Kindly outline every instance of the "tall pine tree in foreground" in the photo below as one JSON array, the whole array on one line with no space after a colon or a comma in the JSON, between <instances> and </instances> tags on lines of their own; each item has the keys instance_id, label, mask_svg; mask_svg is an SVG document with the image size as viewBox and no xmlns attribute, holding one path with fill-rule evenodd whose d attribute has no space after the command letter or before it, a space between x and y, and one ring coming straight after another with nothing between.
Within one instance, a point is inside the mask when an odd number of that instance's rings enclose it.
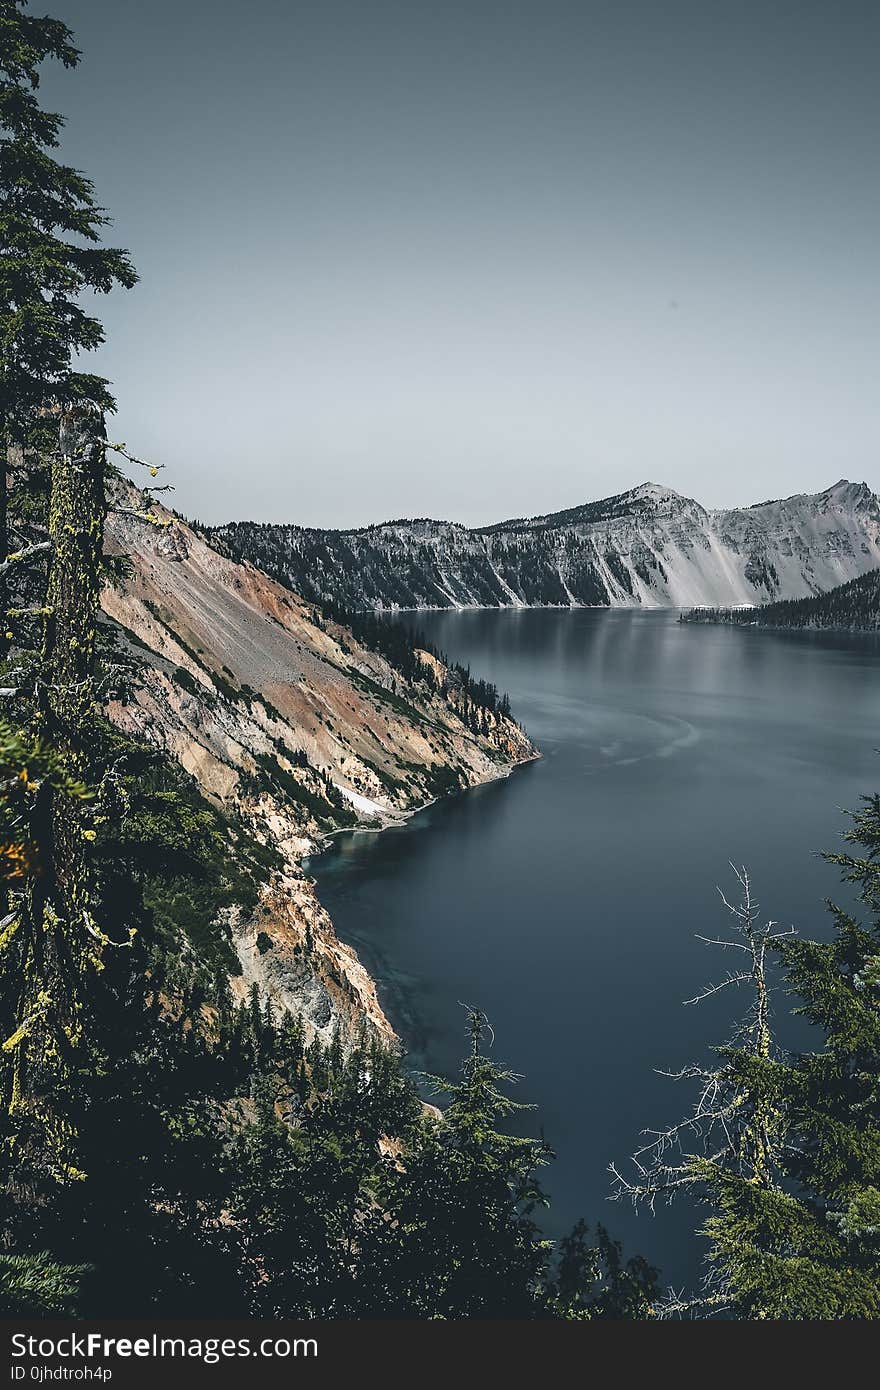
<instances>
[{"instance_id":1,"label":"tall pine tree in foreground","mask_svg":"<svg viewBox=\"0 0 880 1390\"><path fill-rule=\"evenodd\" d=\"M742 967L705 993L745 982L754 994L749 1016L730 1044L719 1049L716 1067L686 1067L678 1076L696 1080L699 1094L692 1116L655 1137L635 1155L636 1175L630 1180L615 1169L616 1194L651 1203L685 1189L697 1193L709 1211L702 1233L709 1239L709 1274L701 1295L669 1301L667 1312L703 1316L718 1312L749 1319L863 1319L880 1317L880 797L872 796L855 815L846 839L864 852L827 855L857 890L867 921L831 904L834 932L830 941L803 940L761 921L746 873L740 873L743 901L731 908L737 931L715 943L735 954ZM818 1032L815 1050L786 1055L774 1042L771 1032L766 963L770 952L778 958L785 988L797 1000L794 1011L809 1020Z\"/></svg>"},{"instance_id":2,"label":"tall pine tree in foreground","mask_svg":"<svg viewBox=\"0 0 880 1390\"><path fill-rule=\"evenodd\" d=\"M69 29L60 20L28 14L26 0L0 0L0 329L0 568L10 551L16 556L29 537L17 535L11 546L7 515L7 464L20 462L38 427L41 413L50 403L86 401L107 410L114 405L104 378L73 369L74 355L97 348L104 338L101 322L84 309L81 296L87 291L107 293L116 285L131 286L138 279L126 251L98 244L108 218L94 200L92 183L81 172L55 159L64 118L41 108L38 98L41 65L49 59L74 68L81 58ZM0 569L0 604L4 609L5 573ZM0 638L4 651L6 623L0 623Z\"/></svg>"}]
</instances>

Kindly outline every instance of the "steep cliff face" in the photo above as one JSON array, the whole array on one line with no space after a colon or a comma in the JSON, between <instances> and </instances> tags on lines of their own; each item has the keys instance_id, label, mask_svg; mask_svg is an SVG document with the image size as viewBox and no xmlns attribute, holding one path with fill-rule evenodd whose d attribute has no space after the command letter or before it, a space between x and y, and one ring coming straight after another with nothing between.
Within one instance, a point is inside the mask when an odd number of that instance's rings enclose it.
<instances>
[{"instance_id":1,"label":"steep cliff face","mask_svg":"<svg viewBox=\"0 0 880 1390\"><path fill-rule=\"evenodd\" d=\"M702 607L691 610L682 616L681 622L726 622L744 626L816 631L830 630L877 633L880 629L880 569L875 569L824 593L797 600L785 600L764 605L757 609Z\"/></svg>"},{"instance_id":2,"label":"steep cliff face","mask_svg":"<svg viewBox=\"0 0 880 1390\"><path fill-rule=\"evenodd\" d=\"M752 604L819 593L880 565L880 502L866 485L843 481L818 494L797 496L730 511L711 511L665 487L648 483L623 494L558 513L476 529L427 520L394 522L357 531L337 532L237 522L211 533L227 553L250 559L309 596L330 599L349 609L491 606L671 606Z\"/></svg>"},{"instance_id":3,"label":"steep cliff face","mask_svg":"<svg viewBox=\"0 0 880 1390\"><path fill-rule=\"evenodd\" d=\"M298 1011L312 1031L328 1041L338 1026L348 1038L363 1024L391 1037L372 982L352 950L339 940L299 863L328 835L341 828L388 824L447 790L491 780L536 753L515 722L492 710L481 713L479 733L464 721L466 693L435 657L424 654L425 680L407 680L380 655L361 646L345 628L323 619L316 608L249 564L225 559L181 521L157 529L116 511L108 523L107 550L129 556L130 575L104 590L103 609L138 666L134 685L107 707L117 725L162 749L194 776L202 792L283 856L284 867L266 884L256 911L231 922L242 974L232 979L233 989L243 998L254 982L281 1007Z\"/></svg>"}]
</instances>

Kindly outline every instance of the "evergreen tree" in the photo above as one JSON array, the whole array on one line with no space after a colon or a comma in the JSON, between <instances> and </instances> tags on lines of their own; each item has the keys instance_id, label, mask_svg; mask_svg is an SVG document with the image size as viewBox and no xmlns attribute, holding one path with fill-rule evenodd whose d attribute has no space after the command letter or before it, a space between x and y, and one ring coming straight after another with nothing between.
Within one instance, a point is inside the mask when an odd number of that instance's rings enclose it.
<instances>
[{"instance_id":1,"label":"evergreen tree","mask_svg":"<svg viewBox=\"0 0 880 1390\"><path fill-rule=\"evenodd\" d=\"M548 1278L550 1247L541 1236L533 1218L534 1208L545 1201L536 1174L552 1155L543 1142L509 1133L505 1125L526 1107L506 1094L516 1075L498 1065L483 1049L487 1025L482 1015L473 1010L469 1015L470 1048L459 1081L431 1078L437 1094L449 1098L442 1123L428 1125L422 1146L404 1161L404 1172L389 1171L381 1200L392 1217L394 1235L385 1240L381 1229L372 1260L377 1298L392 1314L413 1317L530 1317L539 1311Z\"/></svg>"},{"instance_id":2,"label":"evergreen tree","mask_svg":"<svg viewBox=\"0 0 880 1390\"><path fill-rule=\"evenodd\" d=\"M745 901L733 910L740 936L718 943L747 952L745 968L728 976L716 989L746 981L755 991L750 1015L732 1043L720 1049L716 1068L685 1067L680 1076L698 1078L700 1090L693 1117L670 1129L636 1155L637 1177L631 1182L617 1173L617 1193L650 1202L681 1190L694 1190L709 1208L703 1231L710 1241L710 1274L702 1296L671 1303L669 1311L724 1312L750 1319L844 1319L880 1317L880 865L880 796L869 797L846 838L866 851L862 857L844 854L827 855L857 888L871 921L863 925L841 907L830 905L835 931L831 941L804 940L760 923L746 874L741 874ZM769 951L779 957L786 987L800 1002L795 1009L821 1032L817 1050L789 1055L777 1047L771 1034L765 959ZM669 1157L673 1150L686 1152L683 1162ZM688 1154L687 1139L698 1141Z\"/></svg>"},{"instance_id":3,"label":"evergreen tree","mask_svg":"<svg viewBox=\"0 0 880 1390\"><path fill-rule=\"evenodd\" d=\"M94 200L92 184L84 175L54 158L64 118L42 110L37 97L42 63L53 59L72 69L80 59L69 29L59 20L27 14L27 0L0 0L0 247L0 483L0 563L8 554L6 459L19 457L42 410L52 402L88 401L106 410L114 405L104 378L72 369L73 355L96 348L104 339L100 321L85 311L79 299L84 291L108 292L115 285L132 286L137 278L126 251L97 245L108 219Z\"/></svg>"},{"instance_id":4,"label":"evergreen tree","mask_svg":"<svg viewBox=\"0 0 880 1390\"><path fill-rule=\"evenodd\" d=\"M584 1222L563 1242L558 1259L534 1218L537 1207L548 1205L537 1175L553 1154L545 1142L509 1132L514 1116L531 1108L510 1098L508 1088L520 1078L491 1059L483 1048L489 1025L481 1013L471 1010L468 1021L470 1046L459 1081L432 1078L436 1093L449 1099L441 1121L424 1121L420 1145L384 1167L378 1197L388 1219L374 1224L365 1254L373 1312L393 1316L432 1318L509 1318L646 1316L654 1293L656 1274L643 1260L623 1262L619 1249L599 1227L598 1245L588 1245Z\"/></svg>"},{"instance_id":5,"label":"evergreen tree","mask_svg":"<svg viewBox=\"0 0 880 1390\"><path fill-rule=\"evenodd\" d=\"M30 877L13 910L2 968L8 988L17 979L17 1002L12 1032L2 1045L13 1061L8 1109L21 1149L42 1153L43 1160L58 1177L77 1170L69 1118L71 1079L80 1065L90 975L101 968L103 951L109 940L100 925L93 892L90 843L95 840L84 783L89 740L96 716L93 676L105 516L103 416L96 407L77 406L61 415L60 446L53 461L49 519L51 562L43 613L44 637L33 719L34 733L50 747L77 788L72 796L68 783L51 777L35 784L30 814L30 833L39 850L39 868Z\"/></svg>"}]
</instances>

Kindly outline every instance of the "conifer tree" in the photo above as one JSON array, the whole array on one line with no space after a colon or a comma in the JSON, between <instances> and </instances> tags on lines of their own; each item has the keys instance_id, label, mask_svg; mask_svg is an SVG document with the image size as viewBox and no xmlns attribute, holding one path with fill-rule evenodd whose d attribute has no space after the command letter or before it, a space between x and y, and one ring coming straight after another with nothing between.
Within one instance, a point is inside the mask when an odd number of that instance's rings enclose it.
<instances>
[{"instance_id":1,"label":"conifer tree","mask_svg":"<svg viewBox=\"0 0 880 1390\"><path fill-rule=\"evenodd\" d=\"M825 856L842 867L872 919L865 926L841 908L831 904L835 933L830 941L805 940L760 922L746 874L740 873L744 902L733 909L739 931L716 944L746 952L745 966L705 993L748 981L754 996L749 1016L714 1068L688 1067L677 1075L698 1080L698 1098L692 1117L662 1132L636 1155L636 1178L626 1179L615 1168L616 1194L651 1203L685 1189L696 1193L709 1209L703 1232L710 1241L710 1272L703 1293L667 1304L666 1312L705 1315L720 1311L745 1319L844 1319L880 1317L880 831L880 798L874 795L856 815L847 838L867 851L861 858L846 853ZM785 986L801 1002L794 1008L819 1030L816 1050L787 1055L771 1037L765 959L771 950L780 959Z\"/></svg>"},{"instance_id":2,"label":"conifer tree","mask_svg":"<svg viewBox=\"0 0 880 1390\"><path fill-rule=\"evenodd\" d=\"M57 1162L66 1166L57 1116L53 1127L46 1111L49 1090L65 1086L72 1057L82 1039L82 1011L90 972L98 968L107 938L100 928L93 898L89 843L95 839L83 793L73 796L50 779L35 788L31 825L35 839L41 846L42 862L19 906L16 958L21 980L16 1031L3 1046L15 1054L11 1111L37 1110L55 1131ZM87 741L97 714L93 677L105 518L103 416L97 408L80 405L63 413L52 471L49 530L52 552L43 618L44 634L40 676L36 688L35 732L57 754L69 776L85 787Z\"/></svg>"},{"instance_id":3,"label":"conifer tree","mask_svg":"<svg viewBox=\"0 0 880 1390\"><path fill-rule=\"evenodd\" d=\"M506 1094L517 1075L496 1063L483 1048L488 1026L483 1014L471 1009L468 1018L469 1047L460 1079L430 1078L438 1095L448 1099L442 1123L429 1128L425 1141L406 1163L403 1177L395 1177L387 1198L393 1218L403 1235L402 1248L394 1251L391 1266L384 1262L385 1298L389 1307L404 1316L485 1317L534 1317L546 1278L550 1248L537 1231L532 1212L544 1200L536 1173L550 1159L550 1149L541 1141L508 1132L507 1125L515 1115L529 1108ZM383 1266L380 1255L370 1263L378 1270Z\"/></svg>"},{"instance_id":4,"label":"conifer tree","mask_svg":"<svg viewBox=\"0 0 880 1390\"><path fill-rule=\"evenodd\" d=\"M55 159L64 118L41 108L37 95L42 63L52 59L71 69L80 61L69 28L59 20L28 14L26 0L0 0L0 321L0 563L8 554L6 459L19 457L41 412L51 401L69 405L84 399L106 410L114 405L104 378L73 369L74 355L100 346L104 336L100 321L85 311L80 299L84 291L109 292L115 285L132 286L138 279L125 250L98 245L108 218L95 202L92 183L83 174ZM4 609L4 585L0 583L0 603Z\"/></svg>"},{"instance_id":5,"label":"conifer tree","mask_svg":"<svg viewBox=\"0 0 880 1390\"><path fill-rule=\"evenodd\" d=\"M469 1048L459 1081L432 1078L437 1093L449 1099L441 1122L427 1121L420 1142L396 1164L387 1164L380 1192L389 1220L374 1225L365 1253L374 1311L408 1317L574 1318L646 1316L654 1293L656 1273L641 1259L624 1262L617 1247L600 1227L596 1244L589 1244L583 1222L562 1244L558 1258L534 1219L537 1207L547 1204L537 1174L553 1155L544 1141L509 1132L515 1116L531 1108L510 1098L508 1088L520 1078L488 1056L483 1043L491 1033L484 1015L472 1009L468 1017Z\"/></svg>"}]
</instances>

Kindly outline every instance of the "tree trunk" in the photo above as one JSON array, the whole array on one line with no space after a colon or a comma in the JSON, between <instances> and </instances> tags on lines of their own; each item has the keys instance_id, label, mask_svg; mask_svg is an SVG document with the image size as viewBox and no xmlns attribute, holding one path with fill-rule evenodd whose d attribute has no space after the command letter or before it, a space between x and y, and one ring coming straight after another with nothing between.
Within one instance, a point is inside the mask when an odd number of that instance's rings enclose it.
<instances>
[{"instance_id":1,"label":"tree trunk","mask_svg":"<svg viewBox=\"0 0 880 1390\"><path fill-rule=\"evenodd\" d=\"M8 458L11 448L7 441L5 429L0 436L0 561L5 561L9 553L8 532ZM5 659L9 649L9 641L5 635L8 627L7 610L9 608L7 579L4 574L0 579L0 660Z\"/></svg>"},{"instance_id":2,"label":"tree trunk","mask_svg":"<svg viewBox=\"0 0 880 1390\"><path fill-rule=\"evenodd\" d=\"M54 545L48 580L38 719L43 733L68 757L76 771L81 771L85 736L95 711L93 667L101 587L101 566L106 505L104 486L104 416L94 408L76 407L62 415L59 432L60 450L53 462L50 493L49 536Z\"/></svg>"},{"instance_id":3,"label":"tree trunk","mask_svg":"<svg viewBox=\"0 0 880 1390\"><path fill-rule=\"evenodd\" d=\"M41 673L37 688L36 733L60 755L70 778L86 779L88 736L95 716L94 658L100 595L100 573L106 505L104 489L104 424L101 412L78 406L61 416L60 449L52 464L49 531L54 546L48 579ZM22 925L25 936L19 1026L26 1030L17 1051L13 1109L63 1080L66 1062L81 1040L88 972L99 963L101 938L92 919L91 876L85 849L82 799L45 784L38 794L34 828L41 861L30 890Z\"/></svg>"}]
</instances>

